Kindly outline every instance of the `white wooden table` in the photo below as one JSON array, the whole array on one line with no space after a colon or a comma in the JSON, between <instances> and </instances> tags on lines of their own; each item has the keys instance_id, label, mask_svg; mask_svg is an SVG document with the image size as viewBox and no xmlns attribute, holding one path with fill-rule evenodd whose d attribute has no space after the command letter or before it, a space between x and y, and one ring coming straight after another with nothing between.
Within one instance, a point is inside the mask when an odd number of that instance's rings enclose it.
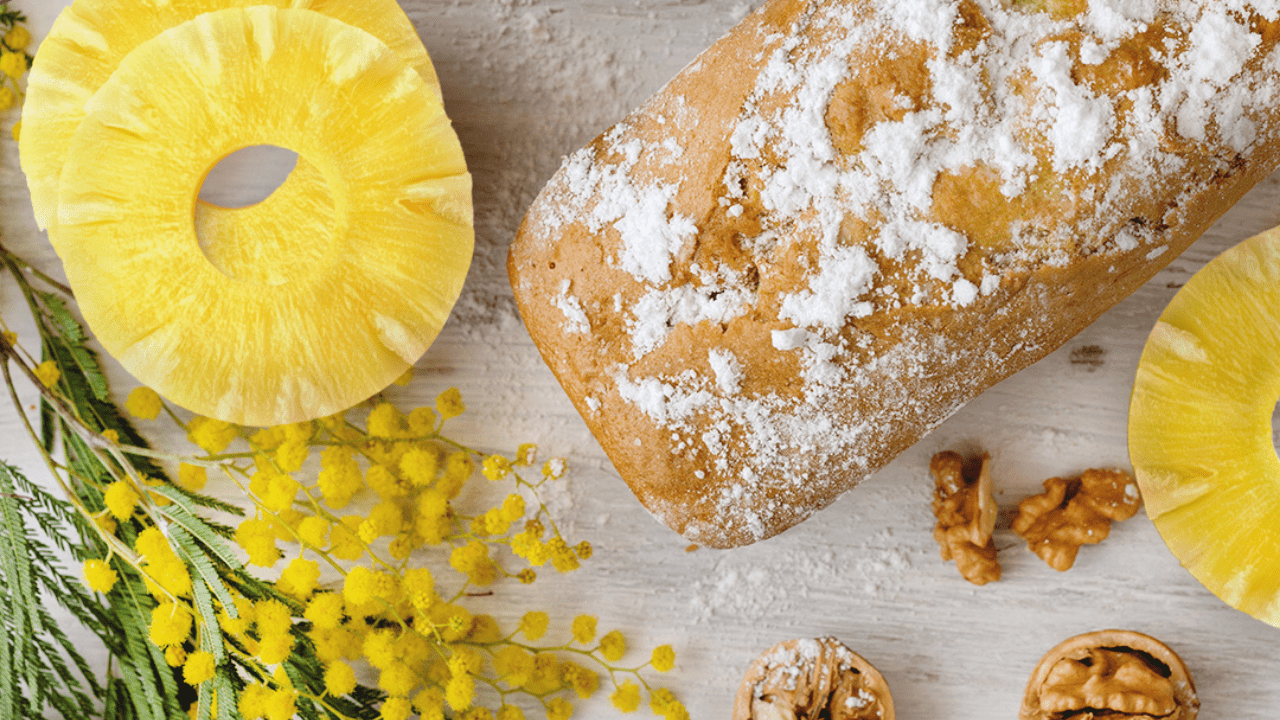
<instances>
[{"instance_id":1,"label":"white wooden table","mask_svg":"<svg viewBox=\"0 0 1280 720\"><path fill-rule=\"evenodd\" d=\"M442 337L418 364L418 380L396 394L407 403L425 402L451 384L463 389L469 408L455 433L475 446L512 450L516 442L537 441L547 453L568 455L573 467L568 491L553 498L571 538L591 540L597 552L581 571L527 588L503 585L488 611L509 623L530 605L597 614L603 629L621 627L635 648L673 643L678 667L666 678L697 719L726 718L742 671L755 655L779 640L835 634L879 667L889 682L902 720L1013 720L1030 670L1049 647L1074 633L1110 627L1134 629L1160 637L1181 653L1197 680L1206 720L1277 717L1280 706L1280 631L1226 607L1179 567L1144 514L1115 527L1104 545L1084 548L1074 569L1057 574L1027 550L1008 528L1012 509L1046 478L1098 466L1128 466L1125 437L1128 395L1143 341L1161 310L1188 276L1236 241L1280 222L1280 174L1260 185L1182 257L1058 352L987 392L873 478L803 525L769 541L736 551L686 550L688 543L651 519L620 480L530 343L515 311L504 268L507 248L525 209L561 159L641 102L754 6L758 0L401 0L437 64L446 100L475 178L477 251L467 289ZM931 532L929 457L945 448L991 451L1002 519L996 531L1004 580L974 588L940 560ZM8 138L13 113L5 117L0 168L0 229L5 243L56 276L61 267L33 221L15 144ZM0 408L0 455L37 477L46 477L10 406ZM37 339L11 283L0 278L0 312L31 348ZM14 0L31 18L35 37L42 38L66 0ZM604 694L579 708L578 717L616 717ZM121 400L137 382L110 363L112 386ZM158 443L179 441L158 433Z\"/></svg>"}]
</instances>

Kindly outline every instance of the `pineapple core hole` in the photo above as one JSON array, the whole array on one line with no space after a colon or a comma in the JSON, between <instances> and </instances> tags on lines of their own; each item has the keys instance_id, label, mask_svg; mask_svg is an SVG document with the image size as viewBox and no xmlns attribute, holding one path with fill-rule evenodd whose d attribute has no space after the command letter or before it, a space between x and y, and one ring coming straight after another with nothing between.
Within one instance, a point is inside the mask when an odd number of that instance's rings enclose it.
<instances>
[{"instance_id":1,"label":"pineapple core hole","mask_svg":"<svg viewBox=\"0 0 1280 720\"><path fill-rule=\"evenodd\" d=\"M1273 412L1271 419L1271 424L1273 445L1276 450L1278 455L1280 455L1280 402L1278 402Z\"/></svg>"},{"instance_id":2,"label":"pineapple core hole","mask_svg":"<svg viewBox=\"0 0 1280 720\"><path fill-rule=\"evenodd\" d=\"M256 145L238 150L225 157L208 172L199 194L199 200L225 208L242 208L258 204L270 197L284 182L297 164L298 155L293 151L273 145Z\"/></svg>"},{"instance_id":3,"label":"pineapple core hole","mask_svg":"<svg viewBox=\"0 0 1280 720\"><path fill-rule=\"evenodd\" d=\"M292 151L276 146L260 145L243 148L225 157L209 171L200 192L193 219L196 238L200 249L213 266L232 279L270 285L281 285L304 275L322 261L332 247L335 200L319 170Z\"/></svg>"}]
</instances>

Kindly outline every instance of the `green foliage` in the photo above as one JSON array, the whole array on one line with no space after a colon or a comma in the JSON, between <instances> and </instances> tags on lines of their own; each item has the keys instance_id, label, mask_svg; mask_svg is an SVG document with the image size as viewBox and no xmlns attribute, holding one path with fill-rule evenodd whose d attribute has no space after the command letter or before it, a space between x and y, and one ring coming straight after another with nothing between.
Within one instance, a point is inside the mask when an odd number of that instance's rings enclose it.
<instances>
[{"instance_id":1,"label":"green foliage","mask_svg":"<svg viewBox=\"0 0 1280 720\"><path fill-rule=\"evenodd\" d=\"M0 718L43 717L45 707L53 707L68 718L90 713L104 692L87 662L45 606L44 597L52 597L88 628L100 631L107 619L87 592L59 567L52 538L61 539L73 526L71 508L28 481L17 469L0 461L0 606L7 610L0 614Z\"/></svg>"}]
</instances>

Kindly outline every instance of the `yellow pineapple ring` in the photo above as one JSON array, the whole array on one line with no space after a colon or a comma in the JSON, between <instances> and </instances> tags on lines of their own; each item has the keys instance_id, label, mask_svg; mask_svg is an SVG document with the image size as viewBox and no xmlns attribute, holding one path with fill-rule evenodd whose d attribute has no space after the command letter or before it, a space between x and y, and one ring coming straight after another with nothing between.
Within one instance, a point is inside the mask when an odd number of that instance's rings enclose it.
<instances>
[{"instance_id":1,"label":"yellow pineapple ring","mask_svg":"<svg viewBox=\"0 0 1280 720\"><path fill-rule=\"evenodd\" d=\"M364 31L312 11L254 7L210 12L162 33L134 49L94 97L69 152L58 201L58 226L67 274L84 316L104 347L141 381L194 412L241 424L268 425L321 416L342 410L382 389L406 370L436 337L461 289L473 248L469 175L460 146L436 94L383 43ZM207 170L233 150L263 143L292 149L320 171L334 198L334 226L329 234L290 233L271 252L277 282L231 277L214 266L197 245L193 220L196 197Z\"/></svg>"},{"instance_id":2,"label":"yellow pineapple ring","mask_svg":"<svg viewBox=\"0 0 1280 720\"><path fill-rule=\"evenodd\" d=\"M383 41L438 92L438 79L431 62L410 21L394 0L169 0L140 3L136 0L77 0L61 13L41 46L29 77L20 145L22 170L26 173L37 224L43 230L55 222L58 187L68 148L85 114L85 105L134 48L165 30L212 11L236 7L263 6L310 9L366 31ZM199 203L200 222L218 226L224 236L233 232L243 236L238 245L251 246L274 231L268 221L281 214L293 214L295 204L312 208L328 196L312 182L316 177L301 159L293 176L263 203L283 207L251 212ZM59 249L57 232L50 232L50 241Z\"/></svg>"},{"instance_id":3,"label":"yellow pineapple ring","mask_svg":"<svg viewBox=\"0 0 1280 720\"><path fill-rule=\"evenodd\" d=\"M1205 266L1176 294L1151 333L1140 361L1130 406L1129 450L1147 512L1172 552L1198 580L1227 603L1270 624L1280 626L1280 470L1280 463L1272 438L1272 415L1280 394L1280 231L1279 227L1242 242Z\"/></svg>"}]
</instances>

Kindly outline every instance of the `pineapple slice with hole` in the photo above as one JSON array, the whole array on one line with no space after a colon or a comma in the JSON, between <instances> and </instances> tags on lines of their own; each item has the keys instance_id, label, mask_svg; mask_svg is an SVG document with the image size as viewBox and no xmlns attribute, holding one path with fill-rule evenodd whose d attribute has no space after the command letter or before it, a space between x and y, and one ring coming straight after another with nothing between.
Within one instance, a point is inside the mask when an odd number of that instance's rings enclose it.
<instances>
[{"instance_id":1,"label":"pineapple slice with hole","mask_svg":"<svg viewBox=\"0 0 1280 720\"><path fill-rule=\"evenodd\" d=\"M473 250L470 186L463 153L435 92L382 42L365 32L314 11L257 7L207 12L136 47L93 98L68 154L58 201L58 225L67 275L88 324L108 352L141 381L194 412L241 424L272 425L332 414L369 397L402 375L436 337L460 292ZM248 264L268 269L238 277L216 267L197 244L193 215L197 194L208 170L233 150L264 143L293 150L317 169L333 196L333 226L327 233L289 232ZM307 227L308 217L281 218L280 227Z\"/></svg>"},{"instance_id":2,"label":"pineapple slice with hole","mask_svg":"<svg viewBox=\"0 0 1280 720\"><path fill-rule=\"evenodd\" d=\"M1141 357L1131 401L1129 425L1129 451L1148 513L1174 555L1204 585L1229 604L1273 625L1280 626L1280 463L1272 435L1272 417L1280 395L1280 227L1247 240L1210 262L1179 291L1152 331Z\"/></svg>"},{"instance_id":3,"label":"pineapple slice with hole","mask_svg":"<svg viewBox=\"0 0 1280 720\"><path fill-rule=\"evenodd\" d=\"M85 114L85 106L130 51L161 32L209 11L257 5L311 9L369 32L392 48L437 93L440 88L434 68L410 21L394 0L169 0L141 2L134 0L78 0L62 11L40 48L30 75L24 109L24 131L20 136L21 166L27 177L38 227L44 229L55 223L58 186L68 147ZM224 235L234 231L243 236L240 244L249 246L280 228L269 225L272 218L301 215L305 211L316 211L328 199L326 191L315 184L319 174L300 160L293 177L264 203L274 206L251 212L200 203L197 208L201 223L215 224ZM58 250L57 232L50 232L50 240ZM331 206L321 210L331 215Z\"/></svg>"}]
</instances>

